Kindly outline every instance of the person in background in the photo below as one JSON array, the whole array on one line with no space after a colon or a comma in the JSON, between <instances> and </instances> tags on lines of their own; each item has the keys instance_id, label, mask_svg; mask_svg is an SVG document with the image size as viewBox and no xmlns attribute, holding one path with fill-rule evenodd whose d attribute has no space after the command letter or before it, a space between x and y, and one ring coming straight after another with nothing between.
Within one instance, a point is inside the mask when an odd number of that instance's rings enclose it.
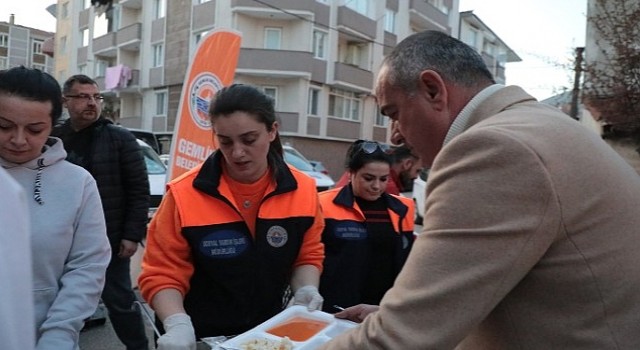
<instances>
[{"instance_id":1,"label":"person in background","mask_svg":"<svg viewBox=\"0 0 640 350\"><path fill-rule=\"evenodd\" d=\"M390 194L398 195L402 192L411 191L413 186L413 180L417 178L422 166L419 157L414 154L406 144L390 148L387 152L391 157L392 161L390 173L390 177L387 184L386 192ZM347 185L353 178L353 174L348 168L335 185L336 189Z\"/></svg>"},{"instance_id":2,"label":"person in background","mask_svg":"<svg viewBox=\"0 0 640 350\"><path fill-rule=\"evenodd\" d=\"M79 334L85 321L96 309L105 279L105 273L110 257L110 252L98 189L92 176L82 168L65 161L66 153L60 139L49 136L53 125L60 118L62 111L61 91L57 81L47 73L23 67L16 67L0 73L0 165L18 182L29 196L28 200L33 274L33 294L35 317L36 349L73 350L78 348ZM4 286L14 285L13 281L4 280ZM14 241L18 242L25 237L14 237ZM2 212L15 206L2 207ZM25 266L12 266L19 270ZM16 236L19 231L10 233Z\"/></svg>"},{"instance_id":3,"label":"person in background","mask_svg":"<svg viewBox=\"0 0 640 350\"><path fill-rule=\"evenodd\" d=\"M209 112L213 131L219 147L205 162L169 183L167 191L150 224L139 284L143 296L155 311L159 327L167 331L158 340L158 350L194 349L197 338L241 334L282 311L289 286L294 294L291 303L303 305L312 310L321 308L323 300L317 289L324 256L321 235L324 225L314 180L285 163L272 99L256 88L248 85L235 84L221 89L211 101Z\"/></svg>"},{"instance_id":4,"label":"person in background","mask_svg":"<svg viewBox=\"0 0 640 350\"><path fill-rule=\"evenodd\" d=\"M69 114L69 119L55 127L53 134L61 138L68 153L67 160L88 170L96 180L99 190L107 226L107 233L112 249L112 257L107 271L105 287L102 293L102 300L107 308L110 320L117 336L128 350L148 350L148 342L141 313L134 303L136 297L132 288L130 273L130 259L135 253L146 231L149 203L149 183L143 154L134 135L125 128L114 125L111 121L100 117L103 99L94 80L84 75L73 75L63 85L63 100Z\"/></svg>"},{"instance_id":5,"label":"person in background","mask_svg":"<svg viewBox=\"0 0 640 350\"><path fill-rule=\"evenodd\" d=\"M362 303L378 304L387 290L392 286L408 255L414 239L413 231L414 205L412 199L386 193L385 189L390 180L391 156L384 151L378 143L373 141L357 140L350 146L346 159L347 168L351 176L351 181L347 185L320 193L320 201L325 219L325 227L322 237L325 248L325 259L320 285L320 292L325 300L324 311L335 312L333 305L350 306Z\"/></svg>"},{"instance_id":6,"label":"person in background","mask_svg":"<svg viewBox=\"0 0 640 350\"><path fill-rule=\"evenodd\" d=\"M35 330L33 288L32 258L30 244L31 234L29 222L30 218L27 205L27 198L22 187L0 166L0 209L0 260L0 281L4 281L4 285L0 289L0 337L2 340L3 348L33 350L35 346Z\"/></svg>"},{"instance_id":7,"label":"person in background","mask_svg":"<svg viewBox=\"0 0 640 350\"><path fill-rule=\"evenodd\" d=\"M384 60L376 81L375 93L381 112L393 120L392 142L410 144L430 171L427 192L424 232L418 235L404 268L381 302L379 310L366 316L360 327L341 335L319 348L332 350L383 349L581 349L640 349L640 214L640 178L633 168L597 135L558 110L537 101L519 87L498 85L475 49L442 32L426 31L411 35L398 44ZM366 312L360 306L339 315L347 318L352 311Z\"/></svg>"}]
</instances>

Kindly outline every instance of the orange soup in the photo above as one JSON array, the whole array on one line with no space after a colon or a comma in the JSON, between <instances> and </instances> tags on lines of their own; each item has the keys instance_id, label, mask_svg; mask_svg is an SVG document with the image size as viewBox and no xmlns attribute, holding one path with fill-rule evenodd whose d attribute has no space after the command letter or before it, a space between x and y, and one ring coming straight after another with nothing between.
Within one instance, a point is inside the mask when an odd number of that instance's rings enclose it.
<instances>
[{"instance_id":1,"label":"orange soup","mask_svg":"<svg viewBox=\"0 0 640 350\"><path fill-rule=\"evenodd\" d=\"M294 317L272 328L267 330L267 332L273 335L281 337L287 337L293 341L305 341L313 336L326 327L328 323L321 321L300 317Z\"/></svg>"}]
</instances>

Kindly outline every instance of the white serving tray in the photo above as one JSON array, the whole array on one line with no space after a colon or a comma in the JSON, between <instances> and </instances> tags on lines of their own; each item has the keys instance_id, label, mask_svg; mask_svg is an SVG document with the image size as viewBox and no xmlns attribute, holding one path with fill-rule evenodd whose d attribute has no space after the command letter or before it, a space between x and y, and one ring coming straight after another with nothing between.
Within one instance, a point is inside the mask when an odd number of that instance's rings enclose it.
<instances>
[{"instance_id":1,"label":"white serving tray","mask_svg":"<svg viewBox=\"0 0 640 350\"><path fill-rule=\"evenodd\" d=\"M242 345L254 339L260 339L281 340L282 338L266 332L268 330L294 317L301 317L328 323L326 327L305 341L290 341L293 345L293 350L313 350L340 334L349 329L356 327L358 324L350 321L336 318L331 314L320 311L308 311L306 306L298 305L289 307L273 317L252 329L218 345L220 349L242 349Z\"/></svg>"}]
</instances>

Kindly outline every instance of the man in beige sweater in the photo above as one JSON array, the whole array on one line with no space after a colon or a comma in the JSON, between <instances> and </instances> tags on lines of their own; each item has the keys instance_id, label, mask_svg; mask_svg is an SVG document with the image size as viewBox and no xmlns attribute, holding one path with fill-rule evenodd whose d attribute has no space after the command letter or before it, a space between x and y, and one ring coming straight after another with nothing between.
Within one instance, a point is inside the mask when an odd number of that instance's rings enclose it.
<instances>
[{"instance_id":1,"label":"man in beige sweater","mask_svg":"<svg viewBox=\"0 0 640 350\"><path fill-rule=\"evenodd\" d=\"M382 113L390 117L394 124L392 142L409 144L431 170L428 183L424 230L418 237L402 271L377 308L358 306L341 313L339 317L364 320L360 326L326 344L322 349L403 349L471 349L475 350L532 349L640 349L640 179L631 167L596 135L557 110L540 103L518 87L497 85L479 55L470 47L442 32L429 31L415 34L404 40L386 57L378 77L375 92Z\"/></svg>"}]
</instances>

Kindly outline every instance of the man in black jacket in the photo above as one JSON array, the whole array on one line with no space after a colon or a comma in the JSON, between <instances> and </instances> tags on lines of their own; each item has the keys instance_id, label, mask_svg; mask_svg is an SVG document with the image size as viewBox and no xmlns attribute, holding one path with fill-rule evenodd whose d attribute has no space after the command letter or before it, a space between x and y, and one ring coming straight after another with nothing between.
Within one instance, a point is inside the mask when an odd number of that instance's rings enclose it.
<instances>
[{"instance_id":1,"label":"man in black jacket","mask_svg":"<svg viewBox=\"0 0 640 350\"><path fill-rule=\"evenodd\" d=\"M113 254L106 273L106 283L101 297L108 310L111 322L118 337L126 346L128 350L148 350L148 342L141 313L134 305L136 298L132 288L130 273L130 259L135 253L146 231L149 203L149 183L143 154L134 135L126 129L115 125L111 121L100 117L102 100L97 84L94 80L84 75L73 75L63 85L64 105L68 111L70 118L55 128L51 135L61 138L68 154L67 160L83 167L89 171L96 180L102 201L107 227L107 232Z\"/></svg>"}]
</instances>

